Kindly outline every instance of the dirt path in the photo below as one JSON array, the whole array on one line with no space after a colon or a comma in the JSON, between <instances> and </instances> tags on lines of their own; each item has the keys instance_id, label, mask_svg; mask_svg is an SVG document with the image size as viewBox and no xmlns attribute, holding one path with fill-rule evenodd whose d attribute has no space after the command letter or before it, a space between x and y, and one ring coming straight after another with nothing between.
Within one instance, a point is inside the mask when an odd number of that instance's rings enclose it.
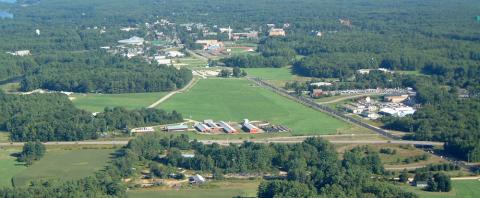
<instances>
[{"instance_id":1,"label":"dirt path","mask_svg":"<svg viewBox=\"0 0 480 198\"><path fill-rule=\"evenodd\" d=\"M147 107L150 108L154 108L174 95L178 93L183 93L181 92L187 91L194 85L195 85L198 80L194 77L186 86L179 90L173 91L169 93L163 97L158 100L154 103Z\"/></svg>"},{"instance_id":2,"label":"dirt path","mask_svg":"<svg viewBox=\"0 0 480 198\"><path fill-rule=\"evenodd\" d=\"M472 176L470 177L452 177L451 180L480 180L480 176Z\"/></svg>"},{"instance_id":3,"label":"dirt path","mask_svg":"<svg viewBox=\"0 0 480 198\"><path fill-rule=\"evenodd\" d=\"M385 170L393 171L397 170L396 171L407 169L405 170L413 170L425 167L427 166L425 165L412 166L406 165L401 165L395 166L393 165L392 164L390 168L389 166L385 165Z\"/></svg>"},{"instance_id":4,"label":"dirt path","mask_svg":"<svg viewBox=\"0 0 480 198\"><path fill-rule=\"evenodd\" d=\"M189 50L187 50L188 53L195 57L199 59L206 60L208 61L208 58L205 57L198 54L193 51Z\"/></svg>"}]
</instances>

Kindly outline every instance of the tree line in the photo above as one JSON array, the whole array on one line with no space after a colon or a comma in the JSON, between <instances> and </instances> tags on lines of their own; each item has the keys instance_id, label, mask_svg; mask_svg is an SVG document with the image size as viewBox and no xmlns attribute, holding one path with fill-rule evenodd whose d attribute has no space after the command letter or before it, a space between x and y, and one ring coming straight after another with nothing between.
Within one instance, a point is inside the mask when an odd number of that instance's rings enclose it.
<instances>
[{"instance_id":1,"label":"tree line","mask_svg":"<svg viewBox=\"0 0 480 198\"><path fill-rule=\"evenodd\" d=\"M67 91L87 93L90 92L114 93L149 92L170 91L184 87L192 78L191 70L185 69L177 69L169 66L149 64L140 59L133 59L129 60L123 57L113 56L100 52L90 52L88 53L71 53L52 55L48 55L36 57L35 61L38 67L34 68L26 73L24 78L21 82L21 91L28 91L40 88L59 91Z\"/></svg>"},{"instance_id":2,"label":"tree line","mask_svg":"<svg viewBox=\"0 0 480 198\"><path fill-rule=\"evenodd\" d=\"M364 196L387 197L416 197L415 194L406 192L382 180L370 179L371 175L382 175L384 171L378 153L366 147L360 147L347 151L341 161L332 145L326 141L318 138L309 138L302 143L294 144L260 144L248 142L238 145L221 146L217 144L205 145L195 140L191 141L188 136L166 137L159 134L149 134L130 141L128 145L121 151L122 156L114 160L123 177L128 178L139 174L139 169L135 167L139 164L144 164L150 167L155 176L165 177L176 171L175 167L180 167L205 173L213 173L214 178L221 179L223 174L250 173L278 173L279 170L287 172L287 178L281 179L265 180L259 187L258 197L310 197L315 196L338 197L360 197ZM193 150L195 153L193 158L183 157L181 153L184 150Z\"/></svg>"},{"instance_id":3,"label":"tree line","mask_svg":"<svg viewBox=\"0 0 480 198\"><path fill-rule=\"evenodd\" d=\"M480 161L480 129L480 122L477 121L480 116L480 101L478 98L462 99L458 99L458 89L443 86L433 83L422 82L416 85L417 95L416 100L424 105L413 115L402 118L384 118L385 128L403 131L412 133L405 138L409 139L441 141L446 142L445 150L455 156L467 161L474 162Z\"/></svg>"},{"instance_id":4,"label":"tree line","mask_svg":"<svg viewBox=\"0 0 480 198\"><path fill-rule=\"evenodd\" d=\"M183 121L182 115L176 111L168 112L157 109L150 109L128 110L119 107L113 108L108 108L94 116L90 113L76 108L66 95L62 94L43 94L17 95L5 94L0 91L0 111L4 112L0 116L0 130L10 131L10 140L15 141L74 141L92 139L98 138L100 133L117 130L127 130L134 127L154 125L171 123L175 123Z\"/></svg>"}]
</instances>

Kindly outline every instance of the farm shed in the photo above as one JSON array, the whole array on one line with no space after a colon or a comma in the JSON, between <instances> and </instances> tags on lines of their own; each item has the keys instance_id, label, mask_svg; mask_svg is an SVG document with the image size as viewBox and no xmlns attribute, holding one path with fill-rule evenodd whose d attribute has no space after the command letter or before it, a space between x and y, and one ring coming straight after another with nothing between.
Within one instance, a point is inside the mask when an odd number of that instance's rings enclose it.
<instances>
[{"instance_id":1,"label":"farm shed","mask_svg":"<svg viewBox=\"0 0 480 198\"><path fill-rule=\"evenodd\" d=\"M227 123L223 121L220 121L219 123L222 128L223 128L225 132L230 133L235 133L238 131L235 129Z\"/></svg>"},{"instance_id":2,"label":"farm shed","mask_svg":"<svg viewBox=\"0 0 480 198\"><path fill-rule=\"evenodd\" d=\"M187 131L189 127L188 126L183 124L178 124L180 125L171 125L166 127L166 130L169 132L178 132Z\"/></svg>"}]
</instances>

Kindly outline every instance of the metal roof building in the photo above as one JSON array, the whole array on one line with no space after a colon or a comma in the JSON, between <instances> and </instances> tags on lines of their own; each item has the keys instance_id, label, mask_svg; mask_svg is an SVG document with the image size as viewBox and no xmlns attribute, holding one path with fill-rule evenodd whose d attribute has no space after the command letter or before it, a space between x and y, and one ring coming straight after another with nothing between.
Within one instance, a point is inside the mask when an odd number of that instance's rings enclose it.
<instances>
[{"instance_id":1,"label":"metal roof building","mask_svg":"<svg viewBox=\"0 0 480 198\"><path fill-rule=\"evenodd\" d=\"M132 37L128 39L122 40L117 41L122 44L137 45L143 45L144 41L144 39L139 37L133 36L135 37Z\"/></svg>"},{"instance_id":2,"label":"metal roof building","mask_svg":"<svg viewBox=\"0 0 480 198\"><path fill-rule=\"evenodd\" d=\"M178 124L180 125L174 125L166 126L166 130L169 132L182 131L186 131L188 130L188 126L183 124Z\"/></svg>"},{"instance_id":3,"label":"metal roof building","mask_svg":"<svg viewBox=\"0 0 480 198\"><path fill-rule=\"evenodd\" d=\"M253 133L257 133L259 130L259 128L253 125L248 122L244 122L243 125L243 126L248 132Z\"/></svg>"},{"instance_id":4,"label":"metal roof building","mask_svg":"<svg viewBox=\"0 0 480 198\"><path fill-rule=\"evenodd\" d=\"M207 126L211 127L218 128L217 124L214 124L216 123L212 120L204 120L204 122Z\"/></svg>"},{"instance_id":5,"label":"metal roof building","mask_svg":"<svg viewBox=\"0 0 480 198\"><path fill-rule=\"evenodd\" d=\"M210 132L212 129L206 125L202 123L196 123L194 127L201 132Z\"/></svg>"},{"instance_id":6,"label":"metal roof building","mask_svg":"<svg viewBox=\"0 0 480 198\"><path fill-rule=\"evenodd\" d=\"M227 123L223 121L220 121L219 123L221 127L225 130L225 132L229 133L233 133L237 132L236 129L235 129Z\"/></svg>"},{"instance_id":7,"label":"metal roof building","mask_svg":"<svg viewBox=\"0 0 480 198\"><path fill-rule=\"evenodd\" d=\"M190 184L201 184L206 182L206 179L202 176L198 174L195 175L190 177L189 180Z\"/></svg>"}]
</instances>

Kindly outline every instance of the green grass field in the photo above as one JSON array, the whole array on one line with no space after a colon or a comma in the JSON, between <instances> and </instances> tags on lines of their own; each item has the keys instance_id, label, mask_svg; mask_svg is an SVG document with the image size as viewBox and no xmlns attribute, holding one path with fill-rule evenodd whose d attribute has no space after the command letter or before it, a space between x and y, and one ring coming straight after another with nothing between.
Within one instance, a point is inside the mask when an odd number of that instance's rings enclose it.
<instances>
[{"instance_id":1,"label":"green grass field","mask_svg":"<svg viewBox=\"0 0 480 198\"><path fill-rule=\"evenodd\" d=\"M456 181L452 181L453 185L453 187L452 191L444 193L440 192L427 192L411 186L407 186L403 187L408 191L413 192L417 194L422 198L450 198L454 197L463 198L474 198L479 197L480 193L480 181L476 180L458 180Z\"/></svg>"},{"instance_id":2,"label":"green grass field","mask_svg":"<svg viewBox=\"0 0 480 198\"><path fill-rule=\"evenodd\" d=\"M197 67L202 67L202 68L208 65L208 61L206 60L200 59L193 56L189 56L191 57L187 57L176 59L178 61L173 65L178 65L182 67L184 67L183 66L192 68Z\"/></svg>"},{"instance_id":3,"label":"green grass field","mask_svg":"<svg viewBox=\"0 0 480 198\"><path fill-rule=\"evenodd\" d=\"M13 92L18 91L18 90L20 87L20 83L9 83L1 85L0 86L0 90L4 90L3 91L8 93L9 92Z\"/></svg>"},{"instance_id":4,"label":"green grass field","mask_svg":"<svg viewBox=\"0 0 480 198\"><path fill-rule=\"evenodd\" d=\"M278 87L284 87L286 82L291 82L295 81L304 82L309 81L316 78L306 77L300 76L292 73L291 68L292 67L283 67L281 68L246 68L245 70L250 77L256 77L261 78L265 80L271 84ZM338 80L337 79L333 79L329 79L317 80L320 81L327 81Z\"/></svg>"},{"instance_id":5,"label":"green grass field","mask_svg":"<svg viewBox=\"0 0 480 198\"><path fill-rule=\"evenodd\" d=\"M397 73L407 75L411 75L424 76L428 76L426 75L422 73L420 73L422 72L417 70L411 71L405 71L399 70L401 71L394 71Z\"/></svg>"},{"instance_id":6,"label":"green grass field","mask_svg":"<svg viewBox=\"0 0 480 198\"><path fill-rule=\"evenodd\" d=\"M249 81L241 79L209 79L207 80L201 80L191 89L185 93L175 95L164 103L160 104L159 108L170 110L176 110L182 113L185 118L190 118L196 120L211 119L229 121L240 121L244 119L269 121L274 124L282 124L292 129L294 135L331 134L336 134L337 130L347 128L351 125L304 106L274 93L266 89L257 86L253 83Z\"/></svg>"},{"instance_id":7,"label":"green grass field","mask_svg":"<svg viewBox=\"0 0 480 198\"><path fill-rule=\"evenodd\" d=\"M0 188L5 187L11 187L11 181L12 177L13 177L20 172L22 172L22 171L27 168L22 164L16 161L16 158L11 156L11 154L20 152L22 148L13 148L3 149L4 148L0 149Z\"/></svg>"},{"instance_id":8,"label":"green grass field","mask_svg":"<svg viewBox=\"0 0 480 198\"><path fill-rule=\"evenodd\" d=\"M293 80L296 76L292 73L290 68L288 67L284 67L282 68L245 68L245 70L249 76L262 78L266 80Z\"/></svg>"},{"instance_id":9,"label":"green grass field","mask_svg":"<svg viewBox=\"0 0 480 198\"><path fill-rule=\"evenodd\" d=\"M1 131L0 132L0 142L9 142L9 132Z\"/></svg>"},{"instance_id":10,"label":"green grass field","mask_svg":"<svg viewBox=\"0 0 480 198\"><path fill-rule=\"evenodd\" d=\"M84 149L82 150L47 150L46 154L43 158L14 176L13 179L15 186L22 186L28 184L30 180L55 178L65 180L73 180L80 179L92 174L96 171L103 169L110 159L110 155L116 150L110 149Z\"/></svg>"},{"instance_id":11,"label":"green grass field","mask_svg":"<svg viewBox=\"0 0 480 198\"><path fill-rule=\"evenodd\" d=\"M191 189L169 190L156 190L152 189L140 190L132 191L128 192L128 196L134 198L141 198L164 197L187 198L230 198L239 196L242 197L256 197L257 190L259 183L258 181L240 181L230 182L227 181L223 182L212 182L208 188L201 188L195 187Z\"/></svg>"},{"instance_id":12,"label":"green grass field","mask_svg":"<svg viewBox=\"0 0 480 198\"><path fill-rule=\"evenodd\" d=\"M150 93L139 93L117 94L76 94L72 96L72 101L78 108L93 112L98 112L102 111L106 107L124 107L128 109L138 109L143 107L147 107L167 94L167 92L154 92Z\"/></svg>"}]
</instances>

